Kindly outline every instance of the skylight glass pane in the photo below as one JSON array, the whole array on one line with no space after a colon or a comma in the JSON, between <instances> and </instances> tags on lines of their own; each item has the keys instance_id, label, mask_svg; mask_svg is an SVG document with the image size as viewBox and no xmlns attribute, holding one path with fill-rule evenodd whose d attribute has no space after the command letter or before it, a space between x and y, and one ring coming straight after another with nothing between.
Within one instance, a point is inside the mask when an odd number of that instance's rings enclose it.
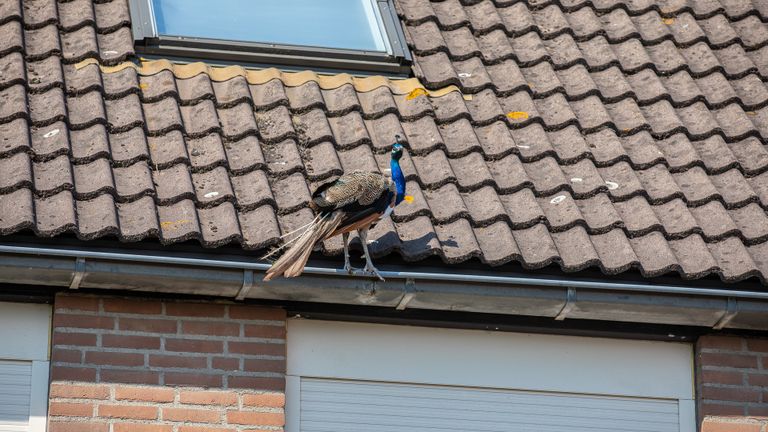
<instances>
[{"instance_id":1,"label":"skylight glass pane","mask_svg":"<svg viewBox=\"0 0 768 432\"><path fill-rule=\"evenodd\" d=\"M152 0L158 32L162 35L194 37L227 40L309 46L383 52L387 50L372 0Z\"/></svg>"}]
</instances>

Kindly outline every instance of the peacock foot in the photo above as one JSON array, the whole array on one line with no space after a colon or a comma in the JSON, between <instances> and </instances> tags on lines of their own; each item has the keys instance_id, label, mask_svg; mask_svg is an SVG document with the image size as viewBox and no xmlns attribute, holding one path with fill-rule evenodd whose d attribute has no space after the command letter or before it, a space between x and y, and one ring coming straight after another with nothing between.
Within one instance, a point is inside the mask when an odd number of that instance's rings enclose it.
<instances>
[{"instance_id":1,"label":"peacock foot","mask_svg":"<svg viewBox=\"0 0 768 432\"><path fill-rule=\"evenodd\" d=\"M347 261L344 266L344 271L349 274L353 274L360 269L358 268L352 267Z\"/></svg>"},{"instance_id":2,"label":"peacock foot","mask_svg":"<svg viewBox=\"0 0 768 432\"><path fill-rule=\"evenodd\" d=\"M363 270L364 273L369 274L376 277L381 281L385 281L385 279L381 276L379 272L374 266L369 263L365 263L367 264Z\"/></svg>"}]
</instances>

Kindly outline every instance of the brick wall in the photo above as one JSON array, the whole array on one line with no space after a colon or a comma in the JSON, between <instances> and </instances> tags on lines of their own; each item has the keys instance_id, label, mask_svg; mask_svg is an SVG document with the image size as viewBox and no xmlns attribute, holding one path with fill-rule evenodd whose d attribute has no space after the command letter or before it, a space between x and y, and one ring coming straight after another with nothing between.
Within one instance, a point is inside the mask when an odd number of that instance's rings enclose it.
<instances>
[{"instance_id":1,"label":"brick wall","mask_svg":"<svg viewBox=\"0 0 768 432\"><path fill-rule=\"evenodd\" d=\"M227 432L259 430L281 430L284 423L285 312L280 309L217 303L186 303L75 295L57 295L55 302L49 418L49 432Z\"/></svg>"},{"instance_id":2,"label":"brick wall","mask_svg":"<svg viewBox=\"0 0 768 432\"><path fill-rule=\"evenodd\" d=\"M696 348L696 374L699 416L702 422L702 432L768 432L768 339L747 338L734 336L710 335L699 338Z\"/></svg>"}]
</instances>

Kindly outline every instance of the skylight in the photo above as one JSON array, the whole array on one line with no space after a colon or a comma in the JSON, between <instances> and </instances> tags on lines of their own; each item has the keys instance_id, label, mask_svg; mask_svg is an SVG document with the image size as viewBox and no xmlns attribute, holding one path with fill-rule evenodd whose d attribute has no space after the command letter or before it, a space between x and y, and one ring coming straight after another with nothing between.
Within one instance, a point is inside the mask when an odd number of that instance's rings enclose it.
<instances>
[{"instance_id":1,"label":"skylight","mask_svg":"<svg viewBox=\"0 0 768 432\"><path fill-rule=\"evenodd\" d=\"M235 62L261 63L294 68L334 68L386 72L405 71L410 60L399 21L389 0L131 0L134 34L139 52L191 58L214 59Z\"/></svg>"}]
</instances>

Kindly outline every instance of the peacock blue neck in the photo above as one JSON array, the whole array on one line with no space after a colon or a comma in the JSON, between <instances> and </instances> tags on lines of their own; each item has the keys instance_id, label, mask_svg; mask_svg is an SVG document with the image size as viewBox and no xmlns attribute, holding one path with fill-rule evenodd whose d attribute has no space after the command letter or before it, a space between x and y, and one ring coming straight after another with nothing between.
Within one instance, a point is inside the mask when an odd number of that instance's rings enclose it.
<instances>
[{"instance_id":1,"label":"peacock blue neck","mask_svg":"<svg viewBox=\"0 0 768 432\"><path fill-rule=\"evenodd\" d=\"M390 162L391 173L393 181L395 182L397 195L396 196L396 205L403 201L405 197L406 193L406 183L404 175L399 164L398 160L393 158Z\"/></svg>"}]
</instances>

